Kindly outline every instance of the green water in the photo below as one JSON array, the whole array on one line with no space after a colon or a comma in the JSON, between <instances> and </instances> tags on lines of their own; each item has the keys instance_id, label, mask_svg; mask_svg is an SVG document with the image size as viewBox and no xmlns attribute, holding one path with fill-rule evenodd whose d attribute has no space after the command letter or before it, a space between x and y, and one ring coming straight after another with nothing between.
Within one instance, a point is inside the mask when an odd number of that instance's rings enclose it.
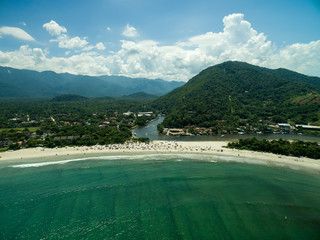
<instances>
[{"instance_id":1,"label":"green water","mask_svg":"<svg viewBox=\"0 0 320 240\"><path fill-rule=\"evenodd\" d=\"M195 157L167 157L163 161L160 156L141 156L135 159L117 157L117 161L111 158L80 161L37 167L14 168L0 165L0 239L269 239L320 239L320 176L302 171L239 163L200 161Z\"/></svg>"}]
</instances>

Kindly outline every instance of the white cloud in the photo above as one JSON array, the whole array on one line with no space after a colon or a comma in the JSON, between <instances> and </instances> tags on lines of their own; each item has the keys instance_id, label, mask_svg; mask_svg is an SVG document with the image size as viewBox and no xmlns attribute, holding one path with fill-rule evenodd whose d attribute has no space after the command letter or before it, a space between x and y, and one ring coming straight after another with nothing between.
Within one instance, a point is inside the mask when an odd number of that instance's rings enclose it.
<instances>
[{"instance_id":1,"label":"white cloud","mask_svg":"<svg viewBox=\"0 0 320 240\"><path fill-rule=\"evenodd\" d=\"M81 48L85 47L88 43L85 38L75 37L70 39L67 35L60 35L62 36L58 37L58 44L60 48L66 48L70 49Z\"/></svg>"},{"instance_id":2,"label":"white cloud","mask_svg":"<svg viewBox=\"0 0 320 240\"><path fill-rule=\"evenodd\" d=\"M230 14L223 19L224 29L220 32L210 32L192 37L183 42L178 42L172 45L164 45L154 40L134 41L122 40L120 50L106 53L104 44L100 42L95 45L89 44L86 38L77 37L71 38L62 32L51 41L56 41L60 47L67 48L65 57L48 57L47 51L22 45L18 51L6 52L0 52L0 64L4 66L32 69L41 71L46 70L52 70L58 72L69 72L75 74L100 75L107 74L122 75L134 77L162 78L168 80L182 80L186 81L206 67L230 60L246 61L252 64L273 68L283 67L310 75L320 75L320 40L307 43L296 43L279 49L271 43L263 33L258 33L244 18L243 14ZM70 52L70 49L81 49L82 53L78 51ZM94 48L99 51L93 52Z\"/></svg>"},{"instance_id":3,"label":"white cloud","mask_svg":"<svg viewBox=\"0 0 320 240\"><path fill-rule=\"evenodd\" d=\"M111 28L109 26L105 29L108 31L111 31Z\"/></svg>"},{"instance_id":4,"label":"white cloud","mask_svg":"<svg viewBox=\"0 0 320 240\"><path fill-rule=\"evenodd\" d=\"M122 33L123 35L123 36L131 38L139 36L139 34L135 27L131 26L128 23Z\"/></svg>"},{"instance_id":5,"label":"white cloud","mask_svg":"<svg viewBox=\"0 0 320 240\"><path fill-rule=\"evenodd\" d=\"M114 61L121 65L115 69L120 69L121 74L139 77L147 76L150 77L159 77L172 80L186 80L199 72L209 66L229 60L235 60L246 61L255 64L259 64L271 55L273 51L272 43L267 40L263 33L258 34L251 26L251 24L243 19L243 14L232 14L223 18L224 28L223 32L216 33L210 32L192 37L184 42L178 42L177 44L169 46L162 46L158 43L154 41L143 41L139 42L129 41L122 41L121 50L114 54L117 56L110 56L109 58L119 58L123 61Z\"/></svg>"},{"instance_id":6,"label":"white cloud","mask_svg":"<svg viewBox=\"0 0 320 240\"><path fill-rule=\"evenodd\" d=\"M303 73L316 76L320 76L320 40L316 41L313 41L307 44L303 43L298 43L287 46L268 58L262 65L269 67L278 67L287 68Z\"/></svg>"},{"instance_id":7,"label":"white cloud","mask_svg":"<svg viewBox=\"0 0 320 240\"><path fill-rule=\"evenodd\" d=\"M92 52L84 53L67 57L56 57L48 58L43 50L39 48L31 48L27 45L22 45L19 50L10 52L4 52L0 51L0 64L3 66L9 66L14 68L23 69L28 69L40 71L51 70L59 73L68 72L73 74L96 75L109 74L109 70L105 65L106 61L104 57L98 55Z\"/></svg>"},{"instance_id":8,"label":"white cloud","mask_svg":"<svg viewBox=\"0 0 320 240\"><path fill-rule=\"evenodd\" d=\"M53 20L52 19L49 23L45 23L43 26L48 32L51 36L55 36L57 38L49 40L52 42L58 42L58 46L61 48L72 49L81 49L84 51L89 51L95 48L102 51L105 50L105 46L100 42L95 45L97 46L87 45L89 44L86 37L81 38L81 37L76 36L76 37L71 38L66 34L64 33L67 33L67 29L63 26L61 26ZM67 51L67 55L69 55L71 51Z\"/></svg>"},{"instance_id":9,"label":"white cloud","mask_svg":"<svg viewBox=\"0 0 320 240\"><path fill-rule=\"evenodd\" d=\"M10 66L16 68L28 69L32 69L36 70L42 67L42 62L46 60L46 57L41 48L31 48L27 45L22 45L19 50L11 52L4 53L0 51L0 63L4 65L5 66Z\"/></svg>"},{"instance_id":10,"label":"white cloud","mask_svg":"<svg viewBox=\"0 0 320 240\"><path fill-rule=\"evenodd\" d=\"M51 36L55 36L57 38L49 41L54 42L58 42L58 46L61 48L73 49L86 47L85 46L89 44L88 43L85 37L83 38L78 37L78 36L71 38L66 34L63 33L67 33L67 29L63 26L61 26L57 23L55 21L51 20L49 23L45 23L43 26L48 32Z\"/></svg>"},{"instance_id":11,"label":"white cloud","mask_svg":"<svg viewBox=\"0 0 320 240\"><path fill-rule=\"evenodd\" d=\"M0 28L0 36L3 35L7 35L12 36L19 39L29 41L35 41L35 39L33 37L23 30L19 28L15 27L12 27L4 26Z\"/></svg>"},{"instance_id":12,"label":"white cloud","mask_svg":"<svg viewBox=\"0 0 320 240\"><path fill-rule=\"evenodd\" d=\"M243 14L232 14L223 18L224 26L224 31L219 33L209 32L205 34L192 37L186 43L178 43L183 46L191 46L200 52L205 56L210 57L215 59L215 62L220 62L228 60L238 60L256 62L261 60L261 58L265 57L272 51L271 42L266 40L266 38L263 33L258 34L251 26L251 24L243 19Z\"/></svg>"},{"instance_id":13,"label":"white cloud","mask_svg":"<svg viewBox=\"0 0 320 240\"><path fill-rule=\"evenodd\" d=\"M45 23L43 26L43 28L44 28L48 31L51 36L58 36L62 34L63 33L67 33L67 29L63 26L61 26L53 20L52 19L49 23Z\"/></svg>"},{"instance_id":14,"label":"white cloud","mask_svg":"<svg viewBox=\"0 0 320 240\"><path fill-rule=\"evenodd\" d=\"M92 49L96 49L100 51L104 51L106 48L102 42L100 42L95 45L96 46L91 45L87 46L82 49L84 51L91 51Z\"/></svg>"},{"instance_id":15,"label":"white cloud","mask_svg":"<svg viewBox=\"0 0 320 240\"><path fill-rule=\"evenodd\" d=\"M97 51L98 50L104 51L106 48L102 42L98 42L100 43L97 43L95 47L96 47Z\"/></svg>"}]
</instances>

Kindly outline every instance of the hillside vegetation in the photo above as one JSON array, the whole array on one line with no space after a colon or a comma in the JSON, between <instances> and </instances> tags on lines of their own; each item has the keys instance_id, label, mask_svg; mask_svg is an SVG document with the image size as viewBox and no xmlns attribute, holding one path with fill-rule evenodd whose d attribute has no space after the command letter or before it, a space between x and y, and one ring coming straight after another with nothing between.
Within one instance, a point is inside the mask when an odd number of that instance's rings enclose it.
<instances>
[{"instance_id":1,"label":"hillside vegetation","mask_svg":"<svg viewBox=\"0 0 320 240\"><path fill-rule=\"evenodd\" d=\"M84 101L89 99L87 98L79 95L69 94L63 94L65 95L61 95L56 97L51 100L51 102L62 102L79 101Z\"/></svg>"},{"instance_id":2,"label":"hillside vegetation","mask_svg":"<svg viewBox=\"0 0 320 240\"><path fill-rule=\"evenodd\" d=\"M320 106L317 100L320 92L320 88L316 86L320 80L319 78L309 78L313 81L308 82L309 77L286 70L272 70L255 66L241 62L227 62L211 67L207 68L191 79L183 86L176 89L155 101L154 105L166 113L166 117L163 123L165 127L182 127L194 125L219 129L227 128L232 129L244 124L255 124L261 122L287 122L289 121L297 123L319 123L320 115ZM303 101L303 99L308 99L308 101Z\"/></svg>"},{"instance_id":3,"label":"hillside vegetation","mask_svg":"<svg viewBox=\"0 0 320 240\"><path fill-rule=\"evenodd\" d=\"M301 156L317 159L320 159L320 145L315 142L305 142L296 140L292 142L283 139L268 141L264 139L262 140L258 140L255 138L250 138L248 139L241 139L237 142L232 142L228 143L228 148L234 148L244 150L249 150L265 152L269 152L277 154L300 157Z\"/></svg>"}]
</instances>

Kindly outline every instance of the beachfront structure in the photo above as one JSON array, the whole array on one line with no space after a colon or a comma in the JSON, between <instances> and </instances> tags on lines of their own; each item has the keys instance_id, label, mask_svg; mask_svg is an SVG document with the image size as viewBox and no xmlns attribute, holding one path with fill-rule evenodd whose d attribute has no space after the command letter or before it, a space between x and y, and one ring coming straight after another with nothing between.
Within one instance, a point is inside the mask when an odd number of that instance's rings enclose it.
<instances>
[{"instance_id":1,"label":"beachfront structure","mask_svg":"<svg viewBox=\"0 0 320 240\"><path fill-rule=\"evenodd\" d=\"M320 126L306 125L296 125L296 128L301 128L307 130L313 130L320 131Z\"/></svg>"},{"instance_id":2,"label":"beachfront structure","mask_svg":"<svg viewBox=\"0 0 320 240\"><path fill-rule=\"evenodd\" d=\"M181 135L185 135L185 133L183 129L175 129L171 128L173 129L169 129L167 133L167 135L177 136Z\"/></svg>"},{"instance_id":3,"label":"beachfront structure","mask_svg":"<svg viewBox=\"0 0 320 240\"><path fill-rule=\"evenodd\" d=\"M152 112L139 112L138 115L138 117L146 116L150 116L149 117L154 113Z\"/></svg>"}]
</instances>

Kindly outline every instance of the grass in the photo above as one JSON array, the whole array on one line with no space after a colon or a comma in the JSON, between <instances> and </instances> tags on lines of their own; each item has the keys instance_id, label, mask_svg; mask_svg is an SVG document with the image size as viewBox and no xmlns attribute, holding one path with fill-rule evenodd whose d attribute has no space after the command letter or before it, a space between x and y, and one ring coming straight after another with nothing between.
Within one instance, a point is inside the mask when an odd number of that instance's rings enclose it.
<instances>
[{"instance_id":1,"label":"grass","mask_svg":"<svg viewBox=\"0 0 320 240\"><path fill-rule=\"evenodd\" d=\"M294 103L305 104L309 104L313 102L319 102L319 99L320 95L318 94L313 93L309 93L309 94L303 96L299 96L294 99L293 101Z\"/></svg>"},{"instance_id":2,"label":"grass","mask_svg":"<svg viewBox=\"0 0 320 240\"><path fill-rule=\"evenodd\" d=\"M24 128L0 128L0 132L5 131L11 130L20 131L26 129ZM27 127L28 130L33 132L41 129L39 128L41 127Z\"/></svg>"},{"instance_id":3,"label":"grass","mask_svg":"<svg viewBox=\"0 0 320 240\"><path fill-rule=\"evenodd\" d=\"M0 148L0 152L4 152L8 150L8 148Z\"/></svg>"},{"instance_id":4,"label":"grass","mask_svg":"<svg viewBox=\"0 0 320 240\"><path fill-rule=\"evenodd\" d=\"M302 130L302 133L305 134L311 135L320 136L320 131L306 130Z\"/></svg>"}]
</instances>

